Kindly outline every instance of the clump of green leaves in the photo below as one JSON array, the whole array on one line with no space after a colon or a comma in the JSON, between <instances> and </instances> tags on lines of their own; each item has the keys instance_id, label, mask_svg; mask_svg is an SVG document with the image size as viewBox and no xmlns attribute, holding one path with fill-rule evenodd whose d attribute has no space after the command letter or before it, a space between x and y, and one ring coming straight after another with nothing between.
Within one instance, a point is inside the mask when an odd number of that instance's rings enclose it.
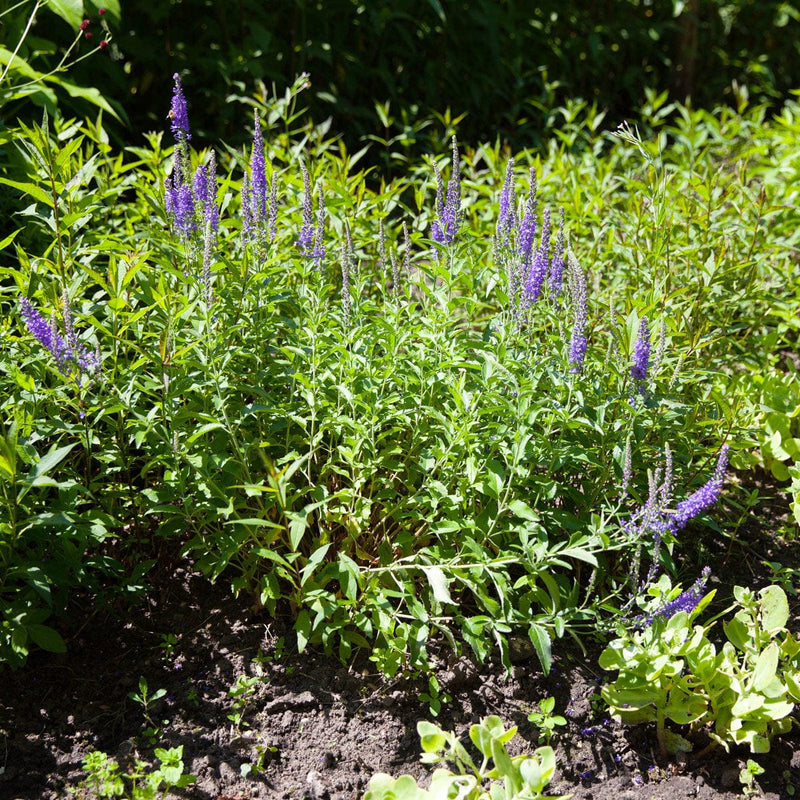
<instances>
[{"instance_id":1,"label":"clump of green leaves","mask_svg":"<svg viewBox=\"0 0 800 800\"><path fill-rule=\"evenodd\" d=\"M229 689L228 693L233 702L233 709L227 716L238 732L243 725L247 725L244 719L247 708L255 696L259 685L265 680L259 665L256 664L256 675L239 675L233 686Z\"/></svg>"},{"instance_id":2,"label":"clump of green leaves","mask_svg":"<svg viewBox=\"0 0 800 800\"><path fill-rule=\"evenodd\" d=\"M555 702L555 697L549 697L539 702L538 706L538 710L532 712L528 715L528 719L533 725L539 729L539 741L549 745L556 728L567 724L566 720L563 716L554 714Z\"/></svg>"},{"instance_id":3,"label":"clump of green leaves","mask_svg":"<svg viewBox=\"0 0 800 800\"><path fill-rule=\"evenodd\" d=\"M756 780L757 776L764 773L764 768L752 759L748 759L744 768L740 769L739 780L742 786L742 796L746 799L760 795L760 789Z\"/></svg>"},{"instance_id":4,"label":"clump of green leaves","mask_svg":"<svg viewBox=\"0 0 800 800\"><path fill-rule=\"evenodd\" d=\"M143 736L150 744L154 744L160 739L163 728L168 724L169 720L160 720L154 719L155 712L154 707L166 694L166 690L162 688L150 694L147 681L144 677L140 675L139 682L139 692L130 692L128 696L133 701L141 705L144 718L147 725L143 732Z\"/></svg>"},{"instance_id":5,"label":"clump of green leaves","mask_svg":"<svg viewBox=\"0 0 800 800\"><path fill-rule=\"evenodd\" d=\"M566 800L566 796L547 796L543 793L554 777L556 766L555 752L548 746L537 748L533 754L510 756L505 745L516 735L516 727L506 730L500 718L493 715L470 727L469 737L481 756L480 765L476 763L454 733L445 731L433 723L421 720L417 725L423 751L422 762L428 764L453 763L455 772L448 768L435 769L428 790L420 788L412 777L407 775L396 779L382 772L373 776L363 800L447 800L456 796L465 800Z\"/></svg>"},{"instance_id":6,"label":"clump of green leaves","mask_svg":"<svg viewBox=\"0 0 800 800\"><path fill-rule=\"evenodd\" d=\"M752 378L761 391L761 410L764 424L760 429L760 453L765 467L780 481L791 481L789 492L791 499L791 507L795 522L800 526L800 378L797 374L773 372L767 376L756 375Z\"/></svg>"},{"instance_id":7,"label":"clump of green leaves","mask_svg":"<svg viewBox=\"0 0 800 800\"><path fill-rule=\"evenodd\" d=\"M791 729L790 715L796 702L800 702L800 641L785 629L789 614L786 594L775 584L757 593L738 586L734 589L736 614L723 627L727 641L719 651L707 635L714 622L705 626L691 623L713 597L714 591L705 596L692 612L680 611L666 620L656 615L644 629L633 631L621 624L618 637L600 655L600 667L618 672L617 679L603 687L602 694L614 718L628 723L655 722L661 753L692 749L688 739L666 728L666 721L689 727L687 737L702 731L716 743L728 748L730 744L747 744L754 753L768 752L772 738ZM678 596L679 590L671 588L668 578L664 577L649 591L655 599L649 607L656 608Z\"/></svg>"},{"instance_id":8,"label":"clump of green leaves","mask_svg":"<svg viewBox=\"0 0 800 800\"><path fill-rule=\"evenodd\" d=\"M104 800L108 798L121 798L121 800L154 800L165 797L171 789L189 786L195 782L195 776L184 774L183 745L168 750L156 748L154 752L160 763L158 767L154 769L146 762L137 758L131 768L125 772L115 759L98 750L87 755L83 762L83 769L88 773L79 790L80 797L95 800Z\"/></svg>"}]
</instances>

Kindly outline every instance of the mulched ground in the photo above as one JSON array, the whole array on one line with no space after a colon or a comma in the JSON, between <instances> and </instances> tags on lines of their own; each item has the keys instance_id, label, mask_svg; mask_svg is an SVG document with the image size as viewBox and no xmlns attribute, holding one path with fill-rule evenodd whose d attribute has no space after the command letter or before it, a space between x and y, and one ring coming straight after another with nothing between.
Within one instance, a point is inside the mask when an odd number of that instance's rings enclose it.
<instances>
[{"instance_id":1,"label":"mulched ground","mask_svg":"<svg viewBox=\"0 0 800 800\"><path fill-rule=\"evenodd\" d=\"M22 671L0 673L0 799L5 800L49 800L71 796L84 776L80 762L90 750L103 750L126 763L138 756L152 762L152 747L144 739L142 709L128 697L144 675L151 691L167 690L151 715L158 722L166 720L159 747L183 746L186 766L198 782L174 796L207 800L286 799L337 800L360 798L374 771L423 777L430 772L420 764L416 722L430 714L418 697L421 686L382 680L365 661L347 667L319 653L294 653L292 631L253 613L244 601L232 599L223 583L212 587L200 576L179 567L161 576L147 602L133 610L80 603L59 623L70 648L64 657L37 652ZM436 721L465 735L469 725L490 712L519 727L515 753L535 749L537 732L526 718L538 701L552 695L568 722L554 740L560 769L550 792L591 800L704 798L727 800L742 796L739 773L750 753L717 749L705 758L658 759L652 726L622 728L592 709L601 678L596 662L599 647L585 655L564 643L551 674L543 678L535 659L520 658L509 678L497 661L481 665L440 652L436 672L443 689L452 697ZM786 501L767 486L762 495L772 494L731 538L720 538L710 549L721 596L737 581L759 589L773 579L765 560L800 569L800 542L776 540L772 533L786 523ZM775 799L800 795L800 726L774 744L771 754L756 757L766 771L757 779L763 797ZM229 691L239 676L255 674L263 671L238 729L228 717L234 707ZM800 582L796 574L788 585L796 631ZM262 752L262 773L242 778L241 765L257 763ZM168 634L177 640L171 649L163 647Z\"/></svg>"}]
</instances>

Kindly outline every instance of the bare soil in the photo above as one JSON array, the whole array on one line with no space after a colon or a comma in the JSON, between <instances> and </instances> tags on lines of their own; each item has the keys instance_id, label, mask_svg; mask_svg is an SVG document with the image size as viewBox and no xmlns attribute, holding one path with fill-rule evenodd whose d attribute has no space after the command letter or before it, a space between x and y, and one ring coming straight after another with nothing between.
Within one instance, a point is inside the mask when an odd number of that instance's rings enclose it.
<instances>
[{"instance_id":1,"label":"bare soil","mask_svg":"<svg viewBox=\"0 0 800 800\"><path fill-rule=\"evenodd\" d=\"M186 566L166 564L155 575L156 587L143 603L133 608L86 598L57 623L70 648L66 656L36 652L23 670L0 672L0 800L50 800L72 796L84 777L80 762L92 750L103 750L126 764L138 757L153 762L153 743L146 740L142 708L129 698L143 675L151 691L166 689L150 716L162 726L157 747L183 746L186 769L197 777L197 783L173 795L200 800L253 800L260 798L347 800L361 797L372 774L379 771L425 777L429 772L420 762L416 721L430 717L429 707L418 698L424 686L409 681L385 681L364 658L348 666L317 652L297 654L290 626L254 613L245 601L232 598L222 580L214 587ZM516 752L533 750L539 733L526 718L540 700L552 696L569 723L553 738L560 770L550 792L590 800L705 798L727 800L743 796L738 773L750 755L746 750L716 750L707 756L662 761L657 754L652 726L623 727L608 719L593 700L603 677L596 665L601 644L588 642L586 655L566 641L557 643L555 667L545 678L535 658L519 653L510 677L496 659L482 665L439 650L436 667L442 689L450 696L436 722L465 736L469 725L490 712L519 727ZM786 504L779 492L762 486L763 503L732 538L721 535L708 547L720 597L730 597L730 586L739 582L758 589L775 579L765 560L800 570L800 542L777 540L773 533L786 523ZM774 743L771 753L755 757L766 772L757 778L760 796L774 800L800 794L800 725ZM237 728L229 717L234 707L229 691L239 676L258 674L263 674ZM792 604L794 630L798 630L798 573L784 582ZM243 778L241 766L260 762L264 771ZM164 647L168 635L176 637L172 648Z\"/></svg>"}]
</instances>

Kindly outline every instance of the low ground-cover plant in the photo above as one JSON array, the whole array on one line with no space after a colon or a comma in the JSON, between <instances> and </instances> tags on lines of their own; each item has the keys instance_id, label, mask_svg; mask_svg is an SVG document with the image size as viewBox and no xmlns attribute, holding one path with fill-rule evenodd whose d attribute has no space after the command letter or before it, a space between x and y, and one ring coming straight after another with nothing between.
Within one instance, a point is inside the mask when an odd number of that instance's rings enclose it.
<instances>
[{"instance_id":1,"label":"low ground-cover plant","mask_svg":"<svg viewBox=\"0 0 800 800\"><path fill-rule=\"evenodd\" d=\"M556 797L543 794L555 775L556 763L554 751L548 746L539 747L531 754L510 756L505 745L516 735L516 727L507 730L498 716L488 716L479 723L470 726L469 738L481 756L480 766L476 763L454 733L445 731L429 721L419 721L417 726L423 752L422 762L428 764L453 763L455 773L448 766L435 769L428 789L421 788L411 776L403 776L396 779L382 772L373 776L363 800L443 800L456 796L465 800L566 800L567 796Z\"/></svg>"},{"instance_id":2,"label":"low ground-cover plant","mask_svg":"<svg viewBox=\"0 0 800 800\"><path fill-rule=\"evenodd\" d=\"M736 614L723 627L727 641L719 649L709 637L713 623L691 624L714 597L713 591L703 596L703 578L685 592L673 587L665 575L652 588L639 618L620 625L619 636L601 653L600 666L619 675L603 687L602 694L614 717L627 723L655 722L661 755L693 747L685 737L665 727L667 720L688 728L690 739L700 731L727 749L732 744L747 744L754 753L769 751L772 738L791 729L791 714L800 697L800 640L786 629L789 613L785 592L773 584L757 594L738 585L734 590Z\"/></svg>"},{"instance_id":3,"label":"low ground-cover plant","mask_svg":"<svg viewBox=\"0 0 800 800\"><path fill-rule=\"evenodd\" d=\"M172 788L181 788L194 784L195 776L184 774L183 745L167 750L156 747L154 754L160 763L156 768L139 758L134 758L129 768L124 768L114 759L99 751L92 752L84 760L82 766L87 775L82 782L80 788L71 794L83 800L105 800L109 798L120 798L124 800L155 800L166 797Z\"/></svg>"},{"instance_id":4,"label":"low ground-cover plant","mask_svg":"<svg viewBox=\"0 0 800 800\"><path fill-rule=\"evenodd\" d=\"M669 448L676 497L692 496L692 482L727 437L735 449L749 444L751 415L729 373L745 339L730 323L740 314L751 344L771 327L751 306L752 296L779 283L784 260L773 271L752 255L763 244L758 205L742 209L709 186L689 190L696 170L714 172L686 124L684 148L693 152L692 168L672 164L671 179L628 186L608 168L641 169L641 141L621 137L609 162L557 153L537 169L530 153L509 161L493 148L450 156L397 185L370 193L351 156L319 139L309 154L301 142L262 134L255 118L252 147L244 155L194 150L181 85L176 83L171 113L175 149L164 149L157 135L126 159L113 156L96 128L30 127L19 132L30 170L23 217L49 238L40 255L17 248L15 267L3 270L2 412L20 430L15 452L29 452L33 470L43 454L68 448L51 483L4 494L4 509L23 524L4 543L5 572L0 583L6 653L31 625L12 604L47 614L46 587L64 589L62 549L74 561L77 586L143 563L134 585L164 545L182 551L213 579L228 575L236 592L250 592L269 614L292 613L300 649L315 641L347 658L360 647L388 674L426 666L426 642L434 631L483 657L496 644L506 661L509 632L526 632L547 669L552 637L590 631L628 581L629 556L653 541L646 526L626 524L628 503L645 503L649 488L638 466L661 463ZM694 223L668 215L673 190ZM731 197L751 198L738 172L726 189ZM575 175L595 181L592 198L582 196ZM733 261L741 256L749 272L736 274ZM648 249L665 269L644 263Z\"/></svg>"}]
</instances>

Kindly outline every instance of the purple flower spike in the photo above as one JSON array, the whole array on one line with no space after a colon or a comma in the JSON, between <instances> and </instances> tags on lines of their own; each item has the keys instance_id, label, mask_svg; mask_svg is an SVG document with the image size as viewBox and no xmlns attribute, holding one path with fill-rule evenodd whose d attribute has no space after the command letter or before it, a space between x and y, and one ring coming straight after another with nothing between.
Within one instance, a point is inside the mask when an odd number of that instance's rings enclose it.
<instances>
[{"instance_id":1,"label":"purple flower spike","mask_svg":"<svg viewBox=\"0 0 800 800\"><path fill-rule=\"evenodd\" d=\"M570 254L568 262L570 272L573 313L573 327L570 344L569 360L571 373L581 373L587 349L587 341L586 330L588 319L588 307L586 278L576 259Z\"/></svg>"},{"instance_id":2,"label":"purple flower spike","mask_svg":"<svg viewBox=\"0 0 800 800\"><path fill-rule=\"evenodd\" d=\"M302 163L301 168L304 186L303 213L301 229L296 243L304 255L310 255L314 238L313 215L313 201L310 177L307 167Z\"/></svg>"},{"instance_id":3,"label":"purple flower spike","mask_svg":"<svg viewBox=\"0 0 800 800\"><path fill-rule=\"evenodd\" d=\"M57 367L64 376L70 377L77 367L79 384L82 373L92 375L100 371L100 357L99 350L92 351L79 341L75 332L73 319L68 297L65 292L63 304L66 338L58 332L54 319L49 323L27 298L22 297L19 301L21 315L27 329L53 357Z\"/></svg>"},{"instance_id":4,"label":"purple flower spike","mask_svg":"<svg viewBox=\"0 0 800 800\"><path fill-rule=\"evenodd\" d=\"M189 141L191 137L189 126L187 108L179 75L176 72L173 77L175 83L174 86L169 117L171 121L171 130L177 142Z\"/></svg>"},{"instance_id":5,"label":"purple flower spike","mask_svg":"<svg viewBox=\"0 0 800 800\"><path fill-rule=\"evenodd\" d=\"M251 194L251 209L253 218L258 225L265 220L267 211L267 194L266 171L264 155L264 147L262 129L257 110L254 115L254 131L253 144L250 164L251 170L250 188Z\"/></svg>"},{"instance_id":6,"label":"purple flower spike","mask_svg":"<svg viewBox=\"0 0 800 800\"><path fill-rule=\"evenodd\" d=\"M525 296L524 300L526 306L530 306L539 298L548 268L551 229L549 208L543 211L543 219L540 245L534 258L530 261L524 291Z\"/></svg>"},{"instance_id":7,"label":"purple flower spike","mask_svg":"<svg viewBox=\"0 0 800 800\"><path fill-rule=\"evenodd\" d=\"M28 299L23 297L19 301L21 315L27 329L53 357L59 370L62 374L69 375L69 350L66 342L51 323L47 321L39 311L32 305Z\"/></svg>"},{"instance_id":8,"label":"purple flower spike","mask_svg":"<svg viewBox=\"0 0 800 800\"><path fill-rule=\"evenodd\" d=\"M194 175L193 182L194 196L196 200L201 206L205 207L208 197L208 176L205 166L201 164L197 168Z\"/></svg>"},{"instance_id":9,"label":"purple flower spike","mask_svg":"<svg viewBox=\"0 0 800 800\"><path fill-rule=\"evenodd\" d=\"M434 169L437 185L437 196L436 203L438 219L433 223L431 238L439 244L448 245L455 241L461 222L461 214L460 201L461 197L460 160L455 135L452 140L452 172L447 186L446 199L443 198L444 191L441 174L434 164Z\"/></svg>"},{"instance_id":10,"label":"purple flower spike","mask_svg":"<svg viewBox=\"0 0 800 800\"><path fill-rule=\"evenodd\" d=\"M187 238L196 230L196 225L194 215L194 201L190 187L187 185L181 185L175 190L173 186L173 222L176 229Z\"/></svg>"},{"instance_id":11,"label":"purple flower spike","mask_svg":"<svg viewBox=\"0 0 800 800\"><path fill-rule=\"evenodd\" d=\"M720 496L723 487L725 472L727 468L729 448L726 444L722 449L712 478L693 494L678 505L675 511L671 516L669 526L672 533L679 531L692 519L716 503Z\"/></svg>"},{"instance_id":12,"label":"purple flower spike","mask_svg":"<svg viewBox=\"0 0 800 800\"><path fill-rule=\"evenodd\" d=\"M509 246L511 232L516 226L516 205L514 171L514 160L512 156L507 164L504 182L499 203L499 215L497 225L497 233L500 244L505 247Z\"/></svg>"},{"instance_id":13,"label":"purple flower spike","mask_svg":"<svg viewBox=\"0 0 800 800\"><path fill-rule=\"evenodd\" d=\"M640 383L644 382L647 378L650 355L650 331L647 317L642 317L640 321L637 338L634 345L634 349L633 362L631 368L631 377L636 381Z\"/></svg>"},{"instance_id":14,"label":"purple flower spike","mask_svg":"<svg viewBox=\"0 0 800 800\"><path fill-rule=\"evenodd\" d=\"M657 618L666 621L679 612L684 611L689 615L693 612L702 598L704 588L710 576L710 568L706 566L702 571L701 575L689 589L681 594L674 600L666 604L651 616L643 619L642 622L646 625L652 624L653 620Z\"/></svg>"}]
</instances>

